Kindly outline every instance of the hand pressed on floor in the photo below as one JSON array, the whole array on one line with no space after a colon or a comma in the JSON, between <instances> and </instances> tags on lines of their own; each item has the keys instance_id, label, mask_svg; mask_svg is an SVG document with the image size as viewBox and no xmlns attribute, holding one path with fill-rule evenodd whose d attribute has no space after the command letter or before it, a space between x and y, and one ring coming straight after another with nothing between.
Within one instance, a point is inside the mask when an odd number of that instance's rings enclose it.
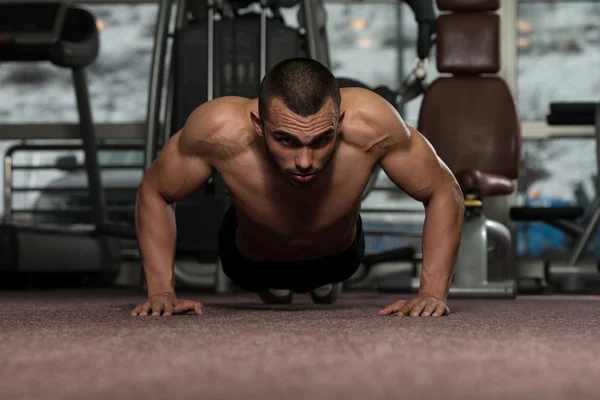
<instances>
[{"instance_id":1,"label":"hand pressed on floor","mask_svg":"<svg viewBox=\"0 0 600 400\"><path fill-rule=\"evenodd\" d=\"M139 304L131 313L132 316L147 316L152 311L151 316L168 316L176 314L183 314L193 310L198 315L203 315L203 305L199 302L188 300L178 299L174 293L167 293L163 294L158 294L150 296L147 300Z\"/></svg>"},{"instance_id":2,"label":"hand pressed on floor","mask_svg":"<svg viewBox=\"0 0 600 400\"><path fill-rule=\"evenodd\" d=\"M399 300L381 310L378 314L383 315L412 316L445 316L449 314L450 310L445 301L439 299L432 295L426 294L421 294L409 300Z\"/></svg>"}]
</instances>

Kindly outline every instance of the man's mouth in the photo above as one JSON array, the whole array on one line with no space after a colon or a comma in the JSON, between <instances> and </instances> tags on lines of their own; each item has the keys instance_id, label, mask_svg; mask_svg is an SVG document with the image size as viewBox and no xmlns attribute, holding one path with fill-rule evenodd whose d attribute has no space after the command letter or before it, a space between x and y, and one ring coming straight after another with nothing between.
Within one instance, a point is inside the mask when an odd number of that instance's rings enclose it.
<instances>
[{"instance_id":1,"label":"man's mouth","mask_svg":"<svg viewBox=\"0 0 600 400\"><path fill-rule=\"evenodd\" d=\"M316 176L314 173L312 174L303 175L299 174L292 174L292 178L297 181L302 182L306 182L311 180Z\"/></svg>"}]
</instances>

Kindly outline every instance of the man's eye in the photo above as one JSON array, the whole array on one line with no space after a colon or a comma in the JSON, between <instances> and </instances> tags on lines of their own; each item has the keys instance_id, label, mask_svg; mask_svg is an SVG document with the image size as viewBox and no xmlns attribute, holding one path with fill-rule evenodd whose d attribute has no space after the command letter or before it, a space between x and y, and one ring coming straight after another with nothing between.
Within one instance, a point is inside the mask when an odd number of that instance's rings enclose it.
<instances>
[{"instance_id":1,"label":"man's eye","mask_svg":"<svg viewBox=\"0 0 600 400\"><path fill-rule=\"evenodd\" d=\"M321 137L317 139L316 143L319 144L325 144L329 142L330 138L330 136L324 136L326 137Z\"/></svg>"},{"instance_id":2,"label":"man's eye","mask_svg":"<svg viewBox=\"0 0 600 400\"><path fill-rule=\"evenodd\" d=\"M292 143L292 140L288 138L280 138L279 141L284 144L289 145Z\"/></svg>"}]
</instances>

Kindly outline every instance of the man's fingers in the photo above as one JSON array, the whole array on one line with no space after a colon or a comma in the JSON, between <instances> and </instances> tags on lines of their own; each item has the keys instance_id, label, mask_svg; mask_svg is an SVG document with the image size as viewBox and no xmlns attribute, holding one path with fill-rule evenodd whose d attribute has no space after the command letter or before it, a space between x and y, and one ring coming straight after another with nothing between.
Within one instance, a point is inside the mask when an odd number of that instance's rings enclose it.
<instances>
[{"instance_id":1,"label":"man's fingers","mask_svg":"<svg viewBox=\"0 0 600 400\"><path fill-rule=\"evenodd\" d=\"M161 312L163 316L170 316L174 314L183 313L194 311L197 315L204 315L204 308L202 303L188 300L183 300L175 298L159 298L153 297L153 298L138 305L131 311L131 315L135 316L139 315L143 316L147 316L152 309L152 316L161 316Z\"/></svg>"},{"instance_id":2,"label":"man's fingers","mask_svg":"<svg viewBox=\"0 0 600 400\"><path fill-rule=\"evenodd\" d=\"M173 305L171 301L168 301L164 303L164 309L163 316L169 316L173 314Z\"/></svg>"},{"instance_id":3,"label":"man's fingers","mask_svg":"<svg viewBox=\"0 0 600 400\"><path fill-rule=\"evenodd\" d=\"M449 313L449 309L445 304L441 303L439 303L436 308L436 309L433 314L433 316L443 316L448 314Z\"/></svg>"},{"instance_id":4,"label":"man's fingers","mask_svg":"<svg viewBox=\"0 0 600 400\"><path fill-rule=\"evenodd\" d=\"M141 308L141 304L137 305L131 312L131 315L134 316L136 316L140 314Z\"/></svg>"},{"instance_id":5,"label":"man's fingers","mask_svg":"<svg viewBox=\"0 0 600 400\"><path fill-rule=\"evenodd\" d=\"M386 307L379 312L380 315L388 315L395 312L399 311L400 309L406 302L405 300L400 300Z\"/></svg>"},{"instance_id":6,"label":"man's fingers","mask_svg":"<svg viewBox=\"0 0 600 400\"><path fill-rule=\"evenodd\" d=\"M431 301L427 303L422 313L422 316L430 316L435 312L437 307L439 303L438 303L434 301Z\"/></svg>"},{"instance_id":7,"label":"man's fingers","mask_svg":"<svg viewBox=\"0 0 600 400\"><path fill-rule=\"evenodd\" d=\"M386 307L379 312L380 315L388 315L392 314L398 316L439 316L448 315L450 312L449 308L445 304L445 303L429 296L419 296L408 300L400 300Z\"/></svg>"},{"instance_id":8,"label":"man's fingers","mask_svg":"<svg viewBox=\"0 0 600 400\"><path fill-rule=\"evenodd\" d=\"M144 302L141 307L140 314L142 316L147 316L149 311L151 307L150 302Z\"/></svg>"},{"instance_id":9,"label":"man's fingers","mask_svg":"<svg viewBox=\"0 0 600 400\"><path fill-rule=\"evenodd\" d=\"M153 310L152 316L160 316L161 313L163 309L163 303L160 301L156 301L152 302L152 312Z\"/></svg>"},{"instance_id":10,"label":"man's fingers","mask_svg":"<svg viewBox=\"0 0 600 400\"><path fill-rule=\"evenodd\" d=\"M175 305L174 310L174 312L179 313L186 312L193 308L193 306L190 301L186 300L184 301L182 301Z\"/></svg>"},{"instance_id":11,"label":"man's fingers","mask_svg":"<svg viewBox=\"0 0 600 400\"><path fill-rule=\"evenodd\" d=\"M427 303L427 301L428 300L424 299L415 304L412 308L411 306L410 315L413 317L420 316L422 311L423 311Z\"/></svg>"},{"instance_id":12,"label":"man's fingers","mask_svg":"<svg viewBox=\"0 0 600 400\"><path fill-rule=\"evenodd\" d=\"M412 299L404 304L398 311L395 315L398 316L408 316L415 306L417 304L421 301L421 299L417 297Z\"/></svg>"},{"instance_id":13,"label":"man's fingers","mask_svg":"<svg viewBox=\"0 0 600 400\"><path fill-rule=\"evenodd\" d=\"M184 300L186 301L181 301L177 302L173 308L173 312L176 313L185 313L190 311L194 311L195 312L199 315L203 315L203 306L201 303L188 300Z\"/></svg>"}]
</instances>

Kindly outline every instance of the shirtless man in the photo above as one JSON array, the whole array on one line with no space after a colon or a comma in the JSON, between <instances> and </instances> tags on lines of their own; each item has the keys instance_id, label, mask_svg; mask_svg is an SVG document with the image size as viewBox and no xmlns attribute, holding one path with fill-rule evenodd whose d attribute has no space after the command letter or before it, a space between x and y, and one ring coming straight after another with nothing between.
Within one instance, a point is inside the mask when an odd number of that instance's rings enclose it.
<instances>
[{"instance_id":1,"label":"shirtless man","mask_svg":"<svg viewBox=\"0 0 600 400\"><path fill-rule=\"evenodd\" d=\"M409 301L400 300L380 310L380 315L419 316L441 316L449 313L446 301L454 270L461 234L464 207L462 193L454 177L421 134L405 124L395 109L380 96L368 90L357 88L339 89L336 79L326 67L311 59L289 59L271 68L261 83L259 98L222 97L201 105L191 114L183 128L170 139L146 173L139 187L136 204L136 225L139 247L148 287L148 299L132 310L132 315L169 315L191 311L203 315L202 303L177 298L174 290L175 218L171 205L193 194L218 170L227 188L234 206L225 215L219 236L219 245L224 273L242 289L259 293L265 303L287 303L293 292L310 292L315 302L330 303L335 300L343 282L354 274L364 253L364 236L359 212L362 194L375 164L379 163L389 178L406 193L425 204L426 214L423 232L423 265L419 293Z\"/></svg>"}]
</instances>

